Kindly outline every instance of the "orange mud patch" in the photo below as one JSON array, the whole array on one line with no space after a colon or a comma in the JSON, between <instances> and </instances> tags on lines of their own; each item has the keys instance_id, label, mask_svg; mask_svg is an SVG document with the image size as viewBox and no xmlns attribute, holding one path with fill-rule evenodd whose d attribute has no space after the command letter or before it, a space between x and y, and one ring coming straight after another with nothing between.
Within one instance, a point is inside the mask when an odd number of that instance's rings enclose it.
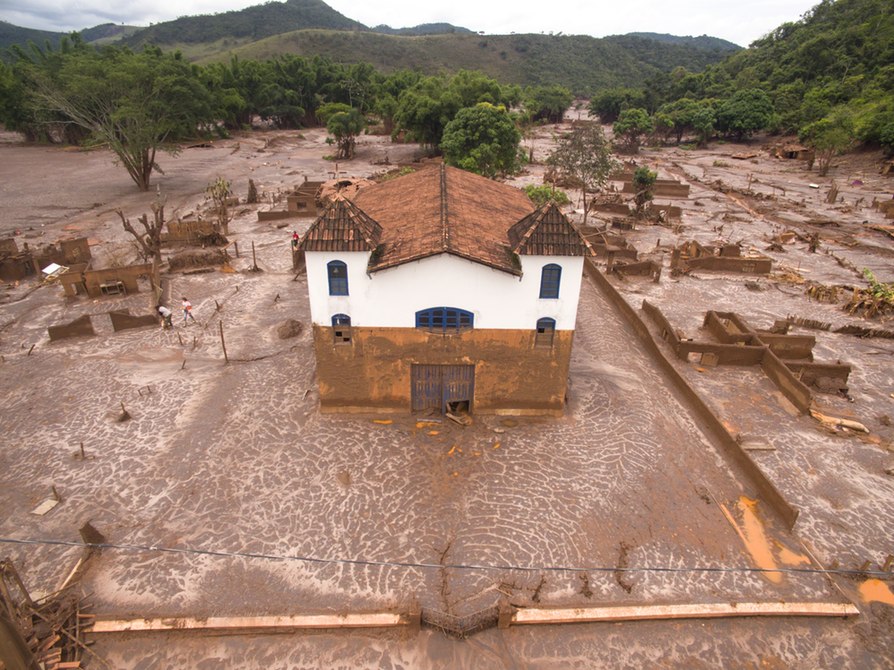
<instances>
[{"instance_id":1,"label":"orange mud patch","mask_svg":"<svg viewBox=\"0 0 894 670\"><path fill-rule=\"evenodd\" d=\"M808 557L793 551L782 545L777 543L779 560L786 566L790 566L809 565L811 561Z\"/></svg>"},{"instance_id":2,"label":"orange mud patch","mask_svg":"<svg viewBox=\"0 0 894 670\"><path fill-rule=\"evenodd\" d=\"M394 422L393 421L392 419L375 419L371 421L375 424L382 425L390 425Z\"/></svg>"},{"instance_id":3,"label":"orange mud patch","mask_svg":"<svg viewBox=\"0 0 894 670\"><path fill-rule=\"evenodd\" d=\"M862 601L866 603L880 602L894 607L894 594L886 583L878 579L873 579L865 580L859 587L859 591Z\"/></svg>"},{"instance_id":4,"label":"orange mud patch","mask_svg":"<svg viewBox=\"0 0 894 670\"><path fill-rule=\"evenodd\" d=\"M755 565L765 571L760 573L775 585L782 582L782 573L774 571L778 566L763 525L756 512L757 501L746 496L741 496L738 501L737 506L742 515L742 524L737 523L732 515L724 505L720 505L722 512L738 534Z\"/></svg>"}]
</instances>

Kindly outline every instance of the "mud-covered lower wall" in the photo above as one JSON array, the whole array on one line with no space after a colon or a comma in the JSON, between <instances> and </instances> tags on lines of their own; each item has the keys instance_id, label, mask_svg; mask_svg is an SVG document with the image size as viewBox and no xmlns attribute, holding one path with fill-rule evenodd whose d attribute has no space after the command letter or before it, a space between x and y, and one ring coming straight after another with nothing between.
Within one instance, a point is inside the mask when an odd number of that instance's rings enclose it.
<instances>
[{"instance_id":1,"label":"mud-covered lower wall","mask_svg":"<svg viewBox=\"0 0 894 670\"><path fill-rule=\"evenodd\" d=\"M721 421L692 387L688 383L661 350L645 322L590 260L585 263L585 271L625 318L645 347L675 388L680 393L691 408L707 433L713 437L729 459L739 467L757 489L762 498L790 528L794 527L799 511L787 502L783 496L724 426Z\"/></svg>"},{"instance_id":2,"label":"mud-covered lower wall","mask_svg":"<svg viewBox=\"0 0 894 670\"><path fill-rule=\"evenodd\" d=\"M90 315L84 315L66 324L48 327L48 333L51 341L84 336L93 336L95 334Z\"/></svg>"},{"instance_id":3,"label":"mud-covered lower wall","mask_svg":"<svg viewBox=\"0 0 894 670\"><path fill-rule=\"evenodd\" d=\"M137 316L131 315L125 310L109 311L109 313L114 331L117 332L123 330L139 328L158 325L159 319L156 315L141 315Z\"/></svg>"},{"instance_id":4,"label":"mud-covered lower wall","mask_svg":"<svg viewBox=\"0 0 894 670\"><path fill-rule=\"evenodd\" d=\"M475 365L473 412L540 415L561 415L564 407L573 331L555 331L551 346L535 346L535 330L474 329L452 334L438 334L411 328L350 328L350 343L336 343L334 328L314 325L314 342L322 411L409 411L411 407L411 365Z\"/></svg>"}]
</instances>

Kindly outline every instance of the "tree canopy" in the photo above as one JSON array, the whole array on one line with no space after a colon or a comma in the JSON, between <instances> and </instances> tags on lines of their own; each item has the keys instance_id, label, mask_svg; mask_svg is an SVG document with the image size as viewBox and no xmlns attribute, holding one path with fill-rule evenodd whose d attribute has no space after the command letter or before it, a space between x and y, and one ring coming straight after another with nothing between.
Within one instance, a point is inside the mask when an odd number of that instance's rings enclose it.
<instances>
[{"instance_id":1,"label":"tree canopy","mask_svg":"<svg viewBox=\"0 0 894 670\"><path fill-rule=\"evenodd\" d=\"M24 69L26 80L31 86L35 111L54 114L88 133L92 142L109 146L140 190L148 190L158 151L177 152L176 140L197 134L199 126L214 122L211 96L196 76L191 66L176 55L164 54L158 49L148 49L136 54L126 50L77 48L62 59L57 67L49 68L33 62Z\"/></svg>"},{"instance_id":2,"label":"tree canopy","mask_svg":"<svg viewBox=\"0 0 894 670\"><path fill-rule=\"evenodd\" d=\"M559 139L558 145L548 158L548 163L574 183L578 184L582 191L584 214L584 224L586 224L588 207L588 195L604 187L610 174L617 166L617 162L612 158L611 147L600 126L595 124L586 124L573 129L569 134Z\"/></svg>"},{"instance_id":3,"label":"tree canopy","mask_svg":"<svg viewBox=\"0 0 894 670\"><path fill-rule=\"evenodd\" d=\"M487 102L483 102L474 106L461 109L445 128L441 142L445 160L448 164L492 178L515 170L518 162L518 151L521 134L506 109Z\"/></svg>"}]
</instances>

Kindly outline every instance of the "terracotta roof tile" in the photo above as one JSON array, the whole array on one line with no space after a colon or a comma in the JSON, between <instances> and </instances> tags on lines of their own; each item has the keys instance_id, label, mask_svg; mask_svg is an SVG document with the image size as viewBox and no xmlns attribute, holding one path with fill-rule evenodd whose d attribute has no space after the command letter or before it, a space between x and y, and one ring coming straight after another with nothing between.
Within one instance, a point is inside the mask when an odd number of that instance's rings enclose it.
<instances>
[{"instance_id":1,"label":"terracotta roof tile","mask_svg":"<svg viewBox=\"0 0 894 670\"><path fill-rule=\"evenodd\" d=\"M589 242L585 240L574 226L553 202L548 202L519 221L509 229L508 234L513 253L521 255L585 256L592 256L596 254Z\"/></svg>"},{"instance_id":2,"label":"terracotta roof tile","mask_svg":"<svg viewBox=\"0 0 894 670\"><path fill-rule=\"evenodd\" d=\"M299 243L299 248L308 251L372 251L379 245L382 229L380 225L349 200L337 197L314 222Z\"/></svg>"},{"instance_id":3,"label":"terracotta roof tile","mask_svg":"<svg viewBox=\"0 0 894 670\"><path fill-rule=\"evenodd\" d=\"M382 225L381 252L370 264L371 272L441 253L450 253L515 274L521 272L512 260L507 233L512 225L531 211L532 203L520 190L456 168L441 165L425 168L415 173L361 190L354 198L355 204Z\"/></svg>"}]
</instances>

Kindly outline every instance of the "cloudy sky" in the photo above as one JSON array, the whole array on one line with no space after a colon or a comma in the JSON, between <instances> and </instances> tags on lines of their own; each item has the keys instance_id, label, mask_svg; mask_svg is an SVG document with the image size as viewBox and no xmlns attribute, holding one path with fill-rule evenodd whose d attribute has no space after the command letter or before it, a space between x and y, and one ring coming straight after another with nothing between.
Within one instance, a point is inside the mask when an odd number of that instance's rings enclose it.
<instances>
[{"instance_id":1,"label":"cloudy sky","mask_svg":"<svg viewBox=\"0 0 894 670\"><path fill-rule=\"evenodd\" d=\"M330 0L327 4L348 17L370 26L384 23L394 27L404 27L433 22L445 22L490 34L560 32L598 37L637 31L692 35L708 34L745 46L784 22L796 20L820 0L681 0L674 2L651 0L625 0L621 2L594 2L590 0L563 0L539 1L451 0L447 2L426 2L422 0ZM106 23L116 23L142 26L174 19L179 16L216 13L261 4L265 0L156 0L152 2L129 0L0 0L0 19L19 26L54 31L71 31Z\"/></svg>"}]
</instances>

